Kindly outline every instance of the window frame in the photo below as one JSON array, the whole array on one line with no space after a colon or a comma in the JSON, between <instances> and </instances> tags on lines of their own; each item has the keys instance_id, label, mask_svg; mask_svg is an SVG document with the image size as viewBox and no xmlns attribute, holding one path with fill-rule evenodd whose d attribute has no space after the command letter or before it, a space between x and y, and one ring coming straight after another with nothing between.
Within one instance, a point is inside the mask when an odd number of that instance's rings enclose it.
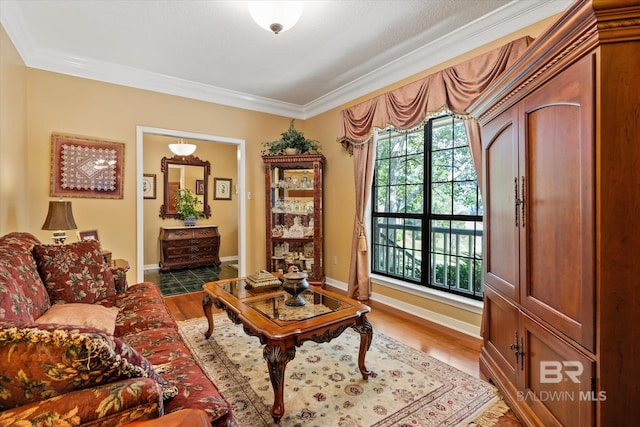
<instances>
[{"instance_id":1,"label":"window frame","mask_svg":"<svg viewBox=\"0 0 640 427\"><path fill-rule=\"evenodd\" d=\"M452 118L452 130L456 125L455 120L460 120L452 114L440 114L425 121L421 128L414 128L413 132L423 132L423 162L424 167L422 184L423 188L423 208L421 214L408 214L404 212L373 212L378 201L376 192L377 184L378 150L380 137L386 132L393 132L406 135L412 132L389 128L375 132L373 141L374 147L373 165L374 171L367 213L367 223L370 254L370 274L378 283L416 295L423 296L468 310L480 313L483 305L482 263L484 262L483 249L479 250L480 256L478 257L478 245L482 246L484 237L483 216L483 202L475 169L476 206L478 215L455 215L453 206L456 200L451 197L451 214L435 214L431 212L432 182L433 142L432 138L433 122L445 118ZM460 291L450 284L445 286L431 284L432 252L430 247L432 236L432 222L437 220L470 222L475 225L470 233L475 236L469 240L469 248L473 239L474 251L466 256L454 255L458 259L467 258L467 269L474 268L469 274L468 286L470 290ZM376 269L376 256L378 249L387 247L374 240L379 237L374 235L378 218L394 218L411 219L420 218L422 237L420 280L413 280L405 274L399 276ZM453 173L446 183L464 182L455 179ZM455 145L455 136L452 135L452 151L461 147ZM476 273L480 276L479 282L480 292L478 293L476 285ZM471 155L465 128L466 146ZM388 188L392 183L389 178L385 184ZM402 157L407 158L407 150L405 149ZM401 271L407 270L404 262ZM402 226L404 231L406 226L403 221ZM400 249L406 252L406 246ZM476 242L479 236L481 242ZM388 260L388 253L384 261ZM402 181L406 186L406 180Z\"/></svg>"}]
</instances>

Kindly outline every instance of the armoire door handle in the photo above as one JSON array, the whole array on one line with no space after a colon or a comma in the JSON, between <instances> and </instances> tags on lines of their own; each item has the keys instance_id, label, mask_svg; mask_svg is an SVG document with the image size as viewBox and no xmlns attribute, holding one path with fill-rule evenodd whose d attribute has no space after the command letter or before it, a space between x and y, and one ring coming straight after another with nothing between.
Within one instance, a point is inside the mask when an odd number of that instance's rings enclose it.
<instances>
[{"instance_id":1,"label":"armoire door handle","mask_svg":"<svg viewBox=\"0 0 640 427\"><path fill-rule=\"evenodd\" d=\"M518 196L518 179L516 176L514 179L514 207L515 225L516 229L519 225L518 216L518 207L520 203L520 200Z\"/></svg>"},{"instance_id":2,"label":"armoire door handle","mask_svg":"<svg viewBox=\"0 0 640 427\"><path fill-rule=\"evenodd\" d=\"M523 175L521 178L521 191L520 195L521 197L520 201L521 213L521 221L522 227L525 227L525 178Z\"/></svg>"}]
</instances>

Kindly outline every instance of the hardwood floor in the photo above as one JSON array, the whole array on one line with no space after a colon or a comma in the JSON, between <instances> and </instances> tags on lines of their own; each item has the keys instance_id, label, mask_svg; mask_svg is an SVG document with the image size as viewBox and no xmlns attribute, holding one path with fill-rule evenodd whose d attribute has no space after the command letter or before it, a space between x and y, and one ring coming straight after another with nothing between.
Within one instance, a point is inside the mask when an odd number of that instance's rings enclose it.
<instances>
[{"instance_id":1,"label":"hardwood floor","mask_svg":"<svg viewBox=\"0 0 640 427\"><path fill-rule=\"evenodd\" d=\"M372 310L367 316L373 328L374 334L378 331L396 339L411 347L426 353L479 379L479 370L478 363L482 342L466 335L440 327L429 322L411 317L397 310L371 302ZM203 316L202 301L205 292L196 292L194 293L165 297L165 301L176 320L185 320ZM497 426L504 427L517 426L521 425L511 412L499 419Z\"/></svg>"}]
</instances>

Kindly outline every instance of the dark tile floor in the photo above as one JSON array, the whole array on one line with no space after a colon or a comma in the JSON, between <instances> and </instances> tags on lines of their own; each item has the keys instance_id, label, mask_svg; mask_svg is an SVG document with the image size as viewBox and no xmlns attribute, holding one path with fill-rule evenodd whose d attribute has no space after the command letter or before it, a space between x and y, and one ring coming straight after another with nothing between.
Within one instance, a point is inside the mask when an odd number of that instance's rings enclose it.
<instances>
[{"instance_id":1,"label":"dark tile floor","mask_svg":"<svg viewBox=\"0 0 640 427\"><path fill-rule=\"evenodd\" d=\"M202 291L202 285L208 282L230 278L238 277L238 270L229 264L224 263L217 267L203 267L191 269L172 270L168 272L164 272L160 270L147 270L144 274L144 280L151 282L156 283L164 296L169 296L187 293Z\"/></svg>"}]
</instances>

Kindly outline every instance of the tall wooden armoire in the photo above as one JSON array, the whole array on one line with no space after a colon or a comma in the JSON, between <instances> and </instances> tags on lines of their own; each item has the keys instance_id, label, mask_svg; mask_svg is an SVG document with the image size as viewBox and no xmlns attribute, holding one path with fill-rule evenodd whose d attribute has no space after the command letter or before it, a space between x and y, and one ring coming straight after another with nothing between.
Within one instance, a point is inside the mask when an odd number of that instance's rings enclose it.
<instances>
[{"instance_id":1,"label":"tall wooden armoire","mask_svg":"<svg viewBox=\"0 0 640 427\"><path fill-rule=\"evenodd\" d=\"M575 3L529 47L522 57L491 86L472 107L470 112L482 125L483 163L482 179L485 202L485 287L481 373L498 386L519 418L528 425L601 426L640 425L640 238L640 2L628 0L586 0Z\"/></svg>"}]
</instances>

